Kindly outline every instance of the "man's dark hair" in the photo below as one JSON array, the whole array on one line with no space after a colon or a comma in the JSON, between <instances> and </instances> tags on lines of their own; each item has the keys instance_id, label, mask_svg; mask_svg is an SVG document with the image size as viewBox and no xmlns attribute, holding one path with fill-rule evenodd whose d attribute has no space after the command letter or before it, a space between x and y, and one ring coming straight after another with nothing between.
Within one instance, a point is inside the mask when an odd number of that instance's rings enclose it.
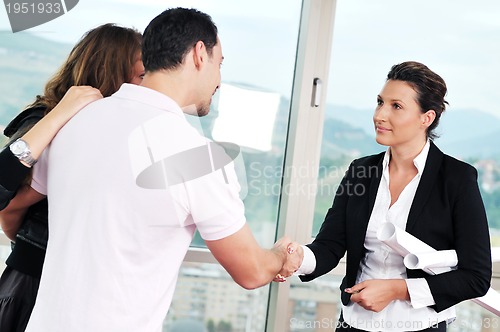
<instances>
[{"instance_id":1,"label":"man's dark hair","mask_svg":"<svg viewBox=\"0 0 500 332\"><path fill-rule=\"evenodd\" d=\"M145 30L143 35L142 52L143 63L147 72L152 72L163 69L168 70L173 69L182 63L185 56L196 44L199 40L204 43L209 55L211 55L213 47L217 44L217 29L210 16L195 9L176 8L166 10L152 20Z\"/></svg>"}]
</instances>

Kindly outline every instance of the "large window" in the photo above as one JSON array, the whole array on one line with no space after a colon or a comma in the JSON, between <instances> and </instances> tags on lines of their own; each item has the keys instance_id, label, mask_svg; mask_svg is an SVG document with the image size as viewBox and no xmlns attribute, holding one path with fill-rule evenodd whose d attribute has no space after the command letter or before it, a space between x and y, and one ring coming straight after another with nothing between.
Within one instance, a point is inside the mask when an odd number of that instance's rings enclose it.
<instances>
[{"instance_id":1,"label":"large window","mask_svg":"<svg viewBox=\"0 0 500 332\"><path fill-rule=\"evenodd\" d=\"M217 141L235 143L240 149L236 167L242 188L241 196L244 201L248 223L260 245L270 248L276 240L279 200L281 192L281 171L284 161L297 48L302 0L292 0L239 2L234 1L111 1L84 0L66 14L52 21L24 32L11 33L6 16L0 20L0 51L0 87L4 92L0 98L0 126L4 126L38 94L43 93L44 84L62 62L71 48L86 31L100 24L111 22L143 30L151 19L167 8L177 6L194 7L211 15L218 28L224 56L221 87L214 98L210 114L202 119L188 116L189 121L204 135ZM227 273L215 261L206 262L207 252L193 249L206 246L197 233L192 244L193 251L182 268L171 309L165 323L165 331L176 331L181 324L205 326L209 331L264 331L266 323L269 286L253 291L246 291L235 284ZM7 244L3 253L8 254Z\"/></svg>"},{"instance_id":2,"label":"large window","mask_svg":"<svg viewBox=\"0 0 500 332\"><path fill-rule=\"evenodd\" d=\"M487 212L493 246L499 245L500 218L500 150L497 142L500 135L499 95L495 90L500 69L497 57L500 41L497 37L500 33L497 16L500 12L500 5L494 1L483 1L476 3L461 1L406 1L386 0L373 2L358 0L337 2L323 134L312 237L316 235L328 209L332 204L335 192L350 162L356 158L385 151L386 147L376 144L372 119L377 96L392 65L409 60L422 62L443 77L447 84L449 106L443 115L437 131L441 137L434 141L442 151L472 164L478 169L480 186ZM299 282L291 284L289 314L291 318L290 331L334 331L340 307L338 286L344 273L341 266L338 270L307 285ZM449 331L499 331L500 325L499 318L468 300L457 307L457 321L449 327ZM336 291L337 302L316 292L317 282L323 282L322 290ZM310 308L307 315L299 309L306 305ZM306 293L314 295L301 300L300 294ZM492 287L499 288L494 279Z\"/></svg>"},{"instance_id":3,"label":"large window","mask_svg":"<svg viewBox=\"0 0 500 332\"><path fill-rule=\"evenodd\" d=\"M218 26L225 60L222 69L222 86L214 98L210 114L202 119L188 117L189 121L206 136L218 141L236 143L240 149L236 164L249 224L261 247L269 247L284 233L305 244L316 234L347 166L356 157L379 152L386 149L375 142L371 119L378 94L392 65L407 60L421 61L443 76L448 85L450 107L443 116L440 127L441 138L436 141L441 150L476 165L490 224L493 244L500 245L500 187L500 146L496 142L500 132L496 80L500 75L500 65L497 59L500 30L497 20L500 5L492 0L469 1L321 0L232 1L228 0L81 0L75 8L59 18L24 32L12 34L6 12L0 9L0 129L39 94L43 93L43 85L59 66L71 48L86 31L100 24L111 22L143 30L151 19L169 6L195 7L210 14ZM236 285L205 248L204 242L197 233L182 267L172 305L164 323L164 332L231 331L259 332L264 331L333 331L340 309L338 289L343 272L343 264L329 274L309 283L302 283L295 276L285 283L248 291ZM500 321L469 300L458 307L458 320L449 331L497 331ZM10 250L8 241L0 237L0 255L6 257ZM323 89L314 89L314 78L321 78ZM310 99L318 96L319 108Z\"/></svg>"},{"instance_id":4,"label":"large window","mask_svg":"<svg viewBox=\"0 0 500 332\"><path fill-rule=\"evenodd\" d=\"M413 60L421 62L442 76L447 84L449 105L436 131L441 135L435 142L442 151L472 164L479 170L479 180L493 234L500 230L499 177L500 149L497 141L500 134L500 113L498 105L500 100L496 89L500 66L496 55L500 46L497 36L500 30L496 16L500 11L500 5L494 1L481 1L476 4L464 1L413 1L405 2L390 0L371 2L355 0L351 1L338 1L335 23L331 67L323 136L319 184L324 184L319 191L313 234L317 232L327 206L331 205L332 195L329 184L337 184L349 162L356 157L380 152L386 149L375 142L372 117L376 104L376 98L392 65L405 61ZM498 243L498 239L493 235L494 243Z\"/></svg>"}]
</instances>

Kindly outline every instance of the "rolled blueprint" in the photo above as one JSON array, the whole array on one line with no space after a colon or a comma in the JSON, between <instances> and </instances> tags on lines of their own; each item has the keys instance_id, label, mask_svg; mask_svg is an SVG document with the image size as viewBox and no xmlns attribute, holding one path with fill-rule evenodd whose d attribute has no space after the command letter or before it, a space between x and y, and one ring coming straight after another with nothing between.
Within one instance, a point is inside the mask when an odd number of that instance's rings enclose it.
<instances>
[{"instance_id":1,"label":"rolled blueprint","mask_svg":"<svg viewBox=\"0 0 500 332\"><path fill-rule=\"evenodd\" d=\"M448 261L449 257L446 253L442 255L436 250L417 238L391 223L387 222L382 224L377 233L377 238L403 257L410 256L409 261L414 263L413 256L423 257L435 255L441 258L433 260L433 264L441 265L440 267L428 266L421 269L430 274L438 274L452 270L451 266L455 266L459 262ZM490 287L486 295L471 300L481 306L500 317L500 294Z\"/></svg>"},{"instance_id":2,"label":"rolled blueprint","mask_svg":"<svg viewBox=\"0 0 500 332\"><path fill-rule=\"evenodd\" d=\"M417 269L440 268L454 268L458 264L458 260L457 255L455 250L440 250L438 251L429 252L421 253L411 253L407 254L404 258L404 265L409 269Z\"/></svg>"},{"instance_id":3,"label":"rolled blueprint","mask_svg":"<svg viewBox=\"0 0 500 332\"><path fill-rule=\"evenodd\" d=\"M435 252L433 251L437 251L422 241L400 228L389 222L384 222L381 226L377 232L377 238L386 244L394 250L403 257L410 253Z\"/></svg>"},{"instance_id":4,"label":"rolled blueprint","mask_svg":"<svg viewBox=\"0 0 500 332\"><path fill-rule=\"evenodd\" d=\"M492 258L492 262L500 262L500 247L492 247L491 250Z\"/></svg>"},{"instance_id":5,"label":"rolled blueprint","mask_svg":"<svg viewBox=\"0 0 500 332\"><path fill-rule=\"evenodd\" d=\"M377 238L399 254L404 257L408 255L414 254L428 253L435 254L437 251L433 248L417 238L391 223L387 222L382 224L377 233ZM430 274L438 274L452 270L449 265L444 267L418 267L421 269ZM452 265L453 267L456 263Z\"/></svg>"}]
</instances>

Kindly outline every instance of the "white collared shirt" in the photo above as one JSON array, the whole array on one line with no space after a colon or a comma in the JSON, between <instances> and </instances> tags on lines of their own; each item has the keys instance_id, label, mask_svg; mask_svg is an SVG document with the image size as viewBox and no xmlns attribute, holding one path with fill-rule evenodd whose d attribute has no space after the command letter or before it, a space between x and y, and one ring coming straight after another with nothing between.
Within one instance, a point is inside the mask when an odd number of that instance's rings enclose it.
<instances>
[{"instance_id":1,"label":"white collared shirt","mask_svg":"<svg viewBox=\"0 0 500 332\"><path fill-rule=\"evenodd\" d=\"M387 149L383 162L383 174L369 221L364 245L366 250L365 256L360 263L356 284L366 280L375 279L405 279L411 300L407 301L400 300L392 301L385 309L378 313L364 309L359 304L351 302L342 308L344 321L351 326L362 330L373 331L415 331L425 329L441 321L452 320L455 316L454 306L439 313L427 306L435 304L428 284L425 279L407 279L406 270L401 256L377 239L376 233L382 223L390 222L405 230L408 215L426 163L430 145L429 140L420 153L414 160L418 173L405 187L395 203L391 206L391 195L389 189L389 172L390 148ZM303 274L313 273L316 264L314 255L310 249L304 246L305 252L304 261L298 273Z\"/></svg>"}]
</instances>

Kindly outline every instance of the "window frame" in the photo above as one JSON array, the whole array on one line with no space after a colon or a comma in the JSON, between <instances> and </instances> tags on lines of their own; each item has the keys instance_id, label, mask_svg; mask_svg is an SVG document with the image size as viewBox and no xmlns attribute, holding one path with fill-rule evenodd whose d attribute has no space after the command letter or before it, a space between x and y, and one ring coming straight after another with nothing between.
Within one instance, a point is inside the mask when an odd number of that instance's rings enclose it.
<instances>
[{"instance_id":1,"label":"window frame","mask_svg":"<svg viewBox=\"0 0 500 332\"><path fill-rule=\"evenodd\" d=\"M284 169L307 169L306 176L297 177L293 176L293 172L283 172L282 188L312 188L316 185L319 167L324 115L326 103L326 95L333 37L333 29L335 16L336 0L303 0L302 7L292 97L290 105L290 115L284 162ZM276 239L286 235L300 243L309 243L311 238L315 201L315 195L310 196L299 194L291 194L281 191L277 225ZM267 310L266 331L285 331L289 325L287 309L289 294L290 282L271 284ZM218 263L208 249L190 247L186 256L184 262L211 263ZM319 96L319 103L317 107L312 105L313 87L313 81L316 77L320 79L322 92Z\"/></svg>"}]
</instances>

